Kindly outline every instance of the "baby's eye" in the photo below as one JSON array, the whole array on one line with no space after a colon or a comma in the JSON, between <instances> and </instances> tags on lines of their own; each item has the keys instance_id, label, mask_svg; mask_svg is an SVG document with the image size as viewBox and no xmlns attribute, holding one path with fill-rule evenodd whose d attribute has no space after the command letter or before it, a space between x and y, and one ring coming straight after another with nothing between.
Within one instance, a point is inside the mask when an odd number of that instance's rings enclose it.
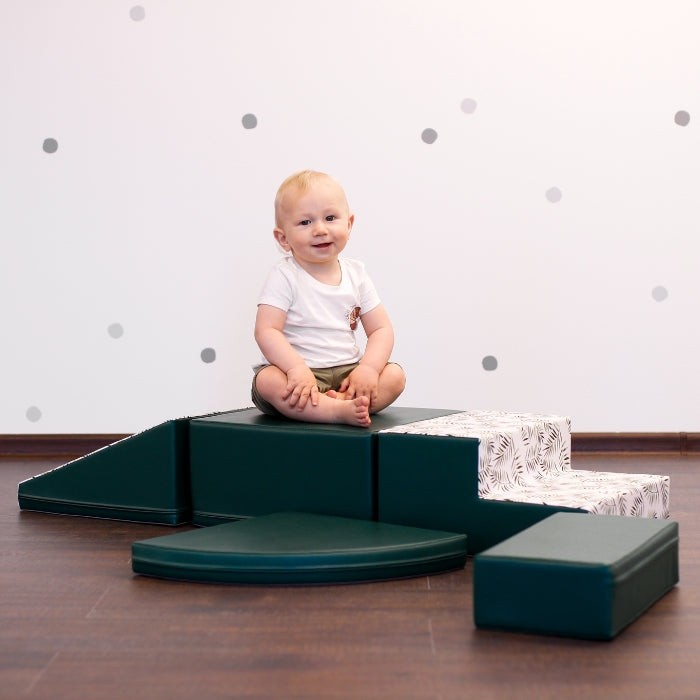
<instances>
[{"instance_id":1,"label":"baby's eye","mask_svg":"<svg viewBox=\"0 0 700 700\"><path fill-rule=\"evenodd\" d=\"M301 221L298 223L302 226L308 226L311 222L311 220L310 219L306 219Z\"/></svg>"},{"instance_id":2,"label":"baby's eye","mask_svg":"<svg viewBox=\"0 0 700 700\"><path fill-rule=\"evenodd\" d=\"M326 221L333 221L339 218L334 215L329 215L325 217Z\"/></svg>"}]
</instances>

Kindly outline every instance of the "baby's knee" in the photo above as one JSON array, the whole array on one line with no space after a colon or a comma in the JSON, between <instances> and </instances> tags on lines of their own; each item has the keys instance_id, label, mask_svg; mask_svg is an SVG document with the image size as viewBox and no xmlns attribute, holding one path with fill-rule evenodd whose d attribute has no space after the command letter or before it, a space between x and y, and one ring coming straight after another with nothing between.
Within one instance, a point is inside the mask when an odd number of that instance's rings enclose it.
<instances>
[{"instance_id":1,"label":"baby's knee","mask_svg":"<svg viewBox=\"0 0 700 700\"><path fill-rule=\"evenodd\" d=\"M281 415L271 401L275 393L276 382L274 372L269 372L266 370L278 368L271 366L267 366L258 371L255 375L253 379L251 391L251 398L254 404L262 413L277 417ZM277 389L277 394L282 393Z\"/></svg>"},{"instance_id":2,"label":"baby's knee","mask_svg":"<svg viewBox=\"0 0 700 700\"><path fill-rule=\"evenodd\" d=\"M277 367L273 365L267 365L258 371L255 376L253 382L254 389L262 396L266 398L279 391L279 387L286 384L286 375Z\"/></svg>"},{"instance_id":3,"label":"baby's knee","mask_svg":"<svg viewBox=\"0 0 700 700\"><path fill-rule=\"evenodd\" d=\"M401 366L395 363L388 363L382 372L381 379L396 392L400 393L404 390L406 382L405 372Z\"/></svg>"}]
</instances>

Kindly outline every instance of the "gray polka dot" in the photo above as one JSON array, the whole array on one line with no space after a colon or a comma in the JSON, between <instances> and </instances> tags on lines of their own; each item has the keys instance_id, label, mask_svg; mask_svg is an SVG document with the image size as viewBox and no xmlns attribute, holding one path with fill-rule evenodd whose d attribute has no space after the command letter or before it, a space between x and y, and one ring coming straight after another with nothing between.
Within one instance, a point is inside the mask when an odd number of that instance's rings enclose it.
<instances>
[{"instance_id":1,"label":"gray polka dot","mask_svg":"<svg viewBox=\"0 0 700 700\"><path fill-rule=\"evenodd\" d=\"M44 152L51 154L56 152L58 149L58 143L55 139L51 138L46 138L43 143L43 148Z\"/></svg>"},{"instance_id":2,"label":"gray polka dot","mask_svg":"<svg viewBox=\"0 0 700 700\"><path fill-rule=\"evenodd\" d=\"M484 370L488 371L492 371L497 369L498 365L498 362L495 356L487 355L482 360L482 366Z\"/></svg>"},{"instance_id":3,"label":"gray polka dot","mask_svg":"<svg viewBox=\"0 0 700 700\"><path fill-rule=\"evenodd\" d=\"M252 113L248 113L243 116L241 121L244 128L247 129L252 129L256 128L258 121L256 116Z\"/></svg>"},{"instance_id":4,"label":"gray polka dot","mask_svg":"<svg viewBox=\"0 0 700 700\"><path fill-rule=\"evenodd\" d=\"M201 358L204 363L213 363L216 359L216 351L212 348L204 348L200 354Z\"/></svg>"},{"instance_id":5,"label":"gray polka dot","mask_svg":"<svg viewBox=\"0 0 700 700\"><path fill-rule=\"evenodd\" d=\"M687 111L681 110L676 113L674 119L675 123L680 126L687 126L690 120L690 116Z\"/></svg>"},{"instance_id":6,"label":"gray polka dot","mask_svg":"<svg viewBox=\"0 0 700 700\"><path fill-rule=\"evenodd\" d=\"M655 301L661 302L667 299L668 295L668 290L663 286L655 286L652 291L652 296Z\"/></svg>"},{"instance_id":7,"label":"gray polka dot","mask_svg":"<svg viewBox=\"0 0 700 700\"><path fill-rule=\"evenodd\" d=\"M36 406L32 406L27 409L25 416L31 422L37 422L42 418L42 413L40 409Z\"/></svg>"},{"instance_id":8,"label":"gray polka dot","mask_svg":"<svg viewBox=\"0 0 700 700\"><path fill-rule=\"evenodd\" d=\"M558 203L562 197L562 193L560 189L556 187L553 187L548 189L545 193L547 200L552 203Z\"/></svg>"},{"instance_id":9,"label":"gray polka dot","mask_svg":"<svg viewBox=\"0 0 700 700\"><path fill-rule=\"evenodd\" d=\"M141 21L145 19L145 10L141 5L136 5L131 8L129 13L130 17L133 21L137 22Z\"/></svg>"},{"instance_id":10,"label":"gray polka dot","mask_svg":"<svg viewBox=\"0 0 700 700\"><path fill-rule=\"evenodd\" d=\"M121 324L117 323L112 323L108 328L108 334L113 338L117 339L122 337L124 333L124 330Z\"/></svg>"},{"instance_id":11,"label":"gray polka dot","mask_svg":"<svg viewBox=\"0 0 700 700\"><path fill-rule=\"evenodd\" d=\"M474 99L470 98L465 98L461 103L461 109L464 113L469 114L473 114L477 107L477 103Z\"/></svg>"},{"instance_id":12,"label":"gray polka dot","mask_svg":"<svg viewBox=\"0 0 700 700\"><path fill-rule=\"evenodd\" d=\"M422 140L427 144L433 144L437 140L438 136L437 132L431 128L426 128L421 135Z\"/></svg>"}]
</instances>

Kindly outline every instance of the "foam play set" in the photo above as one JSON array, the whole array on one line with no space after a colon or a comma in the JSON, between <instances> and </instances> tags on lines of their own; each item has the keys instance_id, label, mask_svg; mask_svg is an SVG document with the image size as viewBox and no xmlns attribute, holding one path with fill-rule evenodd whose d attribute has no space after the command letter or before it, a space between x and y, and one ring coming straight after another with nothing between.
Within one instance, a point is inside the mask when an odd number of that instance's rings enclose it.
<instances>
[{"instance_id":1,"label":"foam play set","mask_svg":"<svg viewBox=\"0 0 700 700\"><path fill-rule=\"evenodd\" d=\"M391 407L374 417L370 429L302 423L264 416L253 408L169 421L18 484L19 508L54 513L198 527L132 544L132 568L136 574L193 581L256 584L344 583L427 575L463 567L469 554L474 555L474 621L480 627L610 640L678 582L678 525L669 519L669 477L572 470L570 419L552 415Z\"/></svg>"}]
</instances>

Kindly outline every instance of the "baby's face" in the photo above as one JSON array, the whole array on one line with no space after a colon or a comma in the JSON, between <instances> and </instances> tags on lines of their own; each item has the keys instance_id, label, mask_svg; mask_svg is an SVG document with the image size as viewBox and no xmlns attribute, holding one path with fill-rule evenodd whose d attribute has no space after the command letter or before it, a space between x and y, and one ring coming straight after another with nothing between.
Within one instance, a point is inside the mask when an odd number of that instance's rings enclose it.
<instances>
[{"instance_id":1,"label":"baby's face","mask_svg":"<svg viewBox=\"0 0 700 700\"><path fill-rule=\"evenodd\" d=\"M355 216L350 214L346 198L340 185L330 178L318 179L306 192L293 189L285 194L274 233L276 239L285 251L290 251L300 264L323 265L334 263L347 244Z\"/></svg>"}]
</instances>

